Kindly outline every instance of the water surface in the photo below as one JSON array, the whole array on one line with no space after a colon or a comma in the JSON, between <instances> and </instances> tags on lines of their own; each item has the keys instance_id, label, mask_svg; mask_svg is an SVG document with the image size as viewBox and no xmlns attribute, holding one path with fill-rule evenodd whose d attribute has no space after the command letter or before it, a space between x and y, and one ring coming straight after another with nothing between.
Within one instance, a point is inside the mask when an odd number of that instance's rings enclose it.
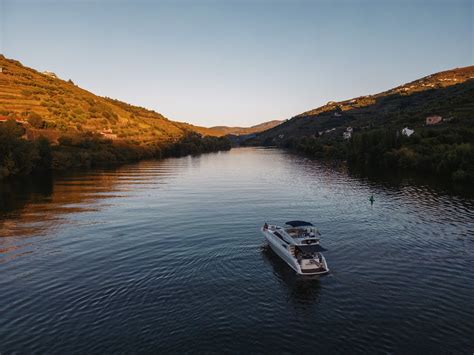
<instances>
[{"instance_id":1,"label":"water surface","mask_svg":"<svg viewBox=\"0 0 474 355\"><path fill-rule=\"evenodd\" d=\"M227 152L159 161L148 161L119 168L37 180L15 185L0 185L0 353L17 352L65 353L74 352L245 352L363 352L473 352L474 345L474 200L460 195L454 196L432 187L407 181L396 184L353 178L345 171L278 150L243 148ZM258 230L264 222L281 223L292 219L311 220L320 228L331 274L322 278L301 279L268 248ZM376 198L372 207L367 199L372 193Z\"/></svg>"}]
</instances>

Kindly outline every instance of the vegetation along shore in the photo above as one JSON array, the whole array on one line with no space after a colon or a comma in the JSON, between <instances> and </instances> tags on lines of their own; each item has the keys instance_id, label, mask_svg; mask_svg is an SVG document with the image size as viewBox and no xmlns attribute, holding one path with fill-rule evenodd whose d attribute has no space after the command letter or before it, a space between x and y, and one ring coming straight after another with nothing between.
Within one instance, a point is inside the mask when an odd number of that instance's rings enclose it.
<instances>
[{"instance_id":1,"label":"vegetation along shore","mask_svg":"<svg viewBox=\"0 0 474 355\"><path fill-rule=\"evenodd\" d=\"M285 121L270 121L249 128L217 126L208 128L170 120L157 112L105 97L100 97L78 87L70 80L62 80L49 71L41 73L0 55L0 179L45 170L62 170L118 164L151 158L160 158L229 150L232 144L274 146L291 149L317 158L344 160L350 166L362 171L405 171L436 175L454 182L466 184L474 183L474 66L459 68L430 75L378 94L363 96L339 102L329 102L324 106L305 112Z\"/></svg>"},{"instance_id":2,"label":"vegetation along shore","mask_svg":"<svg viewBox=\"0 0 474 355\"><path fill-rule=\"evenodd\" d=\"M74 169L117 164L149 158L159 158L211 152L230 149L231 145L223 130L227 133L228 127L206 128L169 120L159 113L112 99L97 96L76 86L71 80L62 80L51 72L40 72L24 66L20 62L0 56L0 179L9 177L27 175L34 171Z\"/></svg>"},{"instance_id":3,"label":"vegetation along shore","mask_svg":"<svg viewBox=\"0 0 474 355\"><path fill-rule=\"evenodd\" d=\"M289 120L246 141L248 145L278 146L292 149L318 158L346 160L350 166L363 171L404 171L435 175L456 182L468 184L474 182L474 65L434 74L378 94L365 96L339 102L329 102L323 106L296 116Z\"/></svg>"}]
</instances>

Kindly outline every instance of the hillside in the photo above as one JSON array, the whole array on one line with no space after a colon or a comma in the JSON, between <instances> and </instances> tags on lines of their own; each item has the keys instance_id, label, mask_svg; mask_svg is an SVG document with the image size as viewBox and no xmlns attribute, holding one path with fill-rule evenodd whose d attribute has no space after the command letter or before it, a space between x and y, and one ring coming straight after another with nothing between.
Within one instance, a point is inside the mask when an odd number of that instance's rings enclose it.
<instances>
[{"instance_id":1,"label":"hillside","mask_svg":"<svg viewBox=\"0 0 474 355\"><path fill-rule=\"evenodd\" d=\"M231 143L229 139L207 128L169 120L159 113L109 98L100 97L78 87L70 80L66 81L59 78L52 72L41 73L0 55L0 179L26 175L49 170L66 170L118 164L144 159L205 153L231 149Z\"/></svg>"},{"instance_id":2,"label":"hillside","mask_svg":"<svg viewBox=\"0 0 474 355\"><path fill-rule=\"evenodd\" d=\"M254 138L247 140L246 144L259 145L273 145L295 149L313 156L347 160L350 164L365 168L384 170L406 170L445 175L457 180L474 181L474 65L433 74L378 94L359 97L339 102L329 102L325 105L298 115L269 130L260 133ZM409 137L405 136L401 130L406 127L415 132ZM441 121L434 124L427 124L428 116Z\"/></svg>"},{"instance_id":3,"label":"hillside","mask_svg":"<svg viewBox=\"0 0 474 355\"><path fill-rule=\"evenodd\" d=\"M57 77L53 72L42 73L24 66L18 61L7 59L0 54L0 116L14 118L20 120L29 121L33 123L28 129L31 136L47 136L51 141L56 141L61 135L88 132L93 132L112 139L125 140L130 143L141 144L176 141L190 131L197 132L204 135L220 135L206 128L193 126L185 123L171 121L159 113L109 98L100 97L77 86L71 81L67 81Z\"/></svg>"},{"instance_id":4,"label":"hillside","mask_svg":"<svg viewBox=\"0 0 474 355\"><path fill-rule=\"evenodd\" d=\"M356 131L365 130L380 127L392 127L401 129L406 126L413 128L424 126L426 117L430 115L437 115L454 120L453 124L466 123L472 123L474 109L474 66L462 68L436 73L378 94L363 96L339 102L329 102L323 106L300 114L269 130L260 133L252 143L276 145L284 144L290 137L299 137L317 135L331 129L336 129L333 134L337 134L342 139L342 133L349 125Z\"/></svg>"},{"instance_id":5,"label":"hillside","mask_svg":"<svg viewBox=\"0 0 474 355\"><path fill-rule=\"evenodd\" d=\"M266 122L260 124L249 127L239 127L217 126L212 127L208 128L215 134L224 135L236 135L236 136L252 134L257 133L268 130L280 124L283 121L277 120L274 120Z\"/></svg>"}]
</instances>

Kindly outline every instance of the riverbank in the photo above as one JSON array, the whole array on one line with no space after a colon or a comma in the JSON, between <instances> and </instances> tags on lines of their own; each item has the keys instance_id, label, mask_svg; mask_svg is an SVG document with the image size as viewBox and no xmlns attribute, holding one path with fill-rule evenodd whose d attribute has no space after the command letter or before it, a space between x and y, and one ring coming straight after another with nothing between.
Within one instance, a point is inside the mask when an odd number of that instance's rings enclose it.
<instances>
[{"instance_id":1,"label":"riverbank","mask_svg":"<svg viewBox=\"0 0 474 355\"><path fill-rule=\"evenodd\" d=\"M59 138L57 144L51 144L49 140L43 137L32 140L25 139L24 128L12 120L0 124L0 179L14 178L20 176L26 176L33 173L49 171L61 171L73 169L84 169L103 166L111 166L134 162L145 159L159 159L167 157L175 157L205 153L231 149L231 142L226 137L204 137L197 133L191 132L174 142L160 142L144 144L137 144L132 142L111 140L89 133L70 135L65 135Z\"/></svg>"},{"instance_id":2,"label":"riverbank","mask_svg":"<svg viewBox=\"0 0 474 355\"><path fill-rule=\"evenodd\" d=\"M442 180L461 185L470 185L474 183L474 128L467 126L460 127L450 127L420 128L415 135L408 137L394 129L382 128L355 133L349 140L339 139L332 136L323 137L292 137L277 146L298 152L314 158L338 161L346 161L349 167L367 174L389 174L412 173L430 178L435 177Z\"/></svg>"}]
</instances>

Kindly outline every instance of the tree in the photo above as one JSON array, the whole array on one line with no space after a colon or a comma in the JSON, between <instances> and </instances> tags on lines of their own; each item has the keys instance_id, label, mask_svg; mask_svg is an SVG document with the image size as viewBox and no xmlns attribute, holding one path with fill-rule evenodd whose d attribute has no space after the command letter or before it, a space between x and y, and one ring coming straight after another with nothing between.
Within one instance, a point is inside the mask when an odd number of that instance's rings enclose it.
<instances>
[{"instance_id":1,"label":"tree","mask_svg":"<svg viewBox=\"0 0 474 355\"><path fill-rule=\"evenodd\" d=\"M41 116L38 114L34 112L30 112L28 116L28 119L27 119L31 126L38 129L41 129L45 127L45 123Z\"/></svg>"}]
</instances>

